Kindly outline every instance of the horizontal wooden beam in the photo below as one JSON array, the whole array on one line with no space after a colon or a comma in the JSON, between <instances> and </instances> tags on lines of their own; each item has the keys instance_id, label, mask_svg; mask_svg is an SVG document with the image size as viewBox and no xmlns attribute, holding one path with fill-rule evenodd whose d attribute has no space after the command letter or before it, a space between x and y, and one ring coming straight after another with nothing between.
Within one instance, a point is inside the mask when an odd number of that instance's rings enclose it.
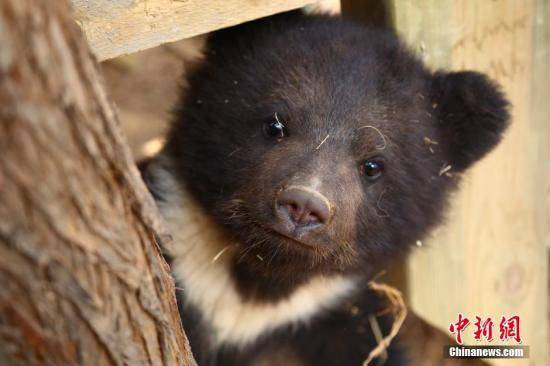
<instances>
[{"instance_id":1,"label":"horizontal wooden beam","mask_svg":"<svg viewBox=\"0 0 550 366\"><path fill-rule=\"evenodd\" d=\"M315 0L97 0L93 1L85 0L71 0L75 9L77 21L84 31L90 45L98 60L103 60L149 48L168 42L174 41L219 29L277 13L301 7Z\"/></svg>"}]
</instances>

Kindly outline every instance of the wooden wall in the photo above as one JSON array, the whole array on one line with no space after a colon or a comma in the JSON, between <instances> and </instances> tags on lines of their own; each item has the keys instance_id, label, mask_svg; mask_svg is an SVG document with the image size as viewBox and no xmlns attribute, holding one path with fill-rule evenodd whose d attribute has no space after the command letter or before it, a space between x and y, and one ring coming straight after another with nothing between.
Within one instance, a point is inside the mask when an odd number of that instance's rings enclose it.
<instances>
[{"instance_id":1,"label":"wooden wall","mask_svg":"<svg viewBox=\"0 0 550 366\"><path fill-rule=\"evenodd\" d=\"M542 0L515 1L511 0L479 1L457 0L401 0L393 2L394 26L432 67L449 67L453 69L472 69L487 73L501 83L513 104L513 123L502 144L466 175L461 191L454 198L447 225L433 235L409 262L408 289L412 308L444 329L461 312L471 316L482 315L500 319L501 315L519 314L521 318L523 344L531 346L531 359L521 361L499 360L491 361L496 365L549 365L549 325L548 246L550 242L550 169L550 2ZM469 343L476 344L470 337Z\"/></svg>"}]
</instances>

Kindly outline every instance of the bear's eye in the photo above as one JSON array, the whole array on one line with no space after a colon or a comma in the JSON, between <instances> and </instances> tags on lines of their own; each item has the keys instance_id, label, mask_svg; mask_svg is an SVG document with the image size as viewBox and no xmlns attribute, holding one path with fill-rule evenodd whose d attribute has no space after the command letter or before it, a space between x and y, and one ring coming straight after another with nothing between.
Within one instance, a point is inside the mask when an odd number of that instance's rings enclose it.
<instances>
[{"instance_id":1,"label":"bear's eye","mask_svg":"<svg viewBox=\"0 0 550 366\"><path fill-rule=\"evenodd\" d=\"M374 160L367 160L362 163L360 167L360 171L362 175L366 176L368 180L374 180L380 177L381 176L384 169L384 163L380 160L376 160L372 159Z\"/></svg>"},{"instance_id":2,"label":"bear's eye","mask_svg":"<svg viewBox=\"0 0 550 366\"><path fill-rule=\"evenodd\" d=\"M263 127L264 133L267 137L270 137L280 139L288 135L287 128L282 122L280 118L276 112L272 117L265 122Z\"/></svg>"}]
</instances>

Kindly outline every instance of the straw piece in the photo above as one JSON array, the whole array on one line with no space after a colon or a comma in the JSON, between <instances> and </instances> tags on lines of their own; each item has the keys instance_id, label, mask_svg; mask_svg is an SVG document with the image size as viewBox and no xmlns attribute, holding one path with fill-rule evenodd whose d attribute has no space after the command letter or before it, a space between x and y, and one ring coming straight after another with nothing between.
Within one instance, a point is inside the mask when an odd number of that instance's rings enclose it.
<instances>
[{"instance_id":1,"label":"straw piece","mask_svg":"<svg viewBox=\"0 0 550 366\"><path fill-rule=\"evenodd\" d=\"M373 322L370 318L369 320L374 333L377 326L379 334L375 333L378 344L369 354L367 358L363 363L363 366L368 366L372 360L381 356L379 365L383 364L387 358L387 354L386 350L399 331L407 315L407 309L402 296L401 292L394 288L385 284L382 284L371 281L368 286L373 290L384 294L389 300L391 304L394 320L389 334L380 339L381 332L376 321L374 323L376 324L373 329Z\"/></svg>"}]
</instances>

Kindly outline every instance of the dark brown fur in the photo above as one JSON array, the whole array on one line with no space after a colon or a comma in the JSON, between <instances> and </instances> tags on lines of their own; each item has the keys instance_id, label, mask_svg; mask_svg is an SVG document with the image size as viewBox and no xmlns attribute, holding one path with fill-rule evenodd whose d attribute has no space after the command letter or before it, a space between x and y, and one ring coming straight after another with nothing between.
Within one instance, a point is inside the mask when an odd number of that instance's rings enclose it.
<instances>
[{"instance_id":1,"label":"dark brown fur","mask_svg":"<svg viewBox=\"0 0 550 366\"><path fill-rule=\"evenodd\" d=\"M456 187L462 172L497 144L508 122L507 102L497 86L482 74L471 72L430 72L393 34L327 16L304 16L294 12L268 18L218 32L209 38L204 62L189 79L189 87L175 113L175 119L163 155L170 157L180 183L215 221L221 230L239 244L239 254L233 259L232 270L241 297L268 303L285 298L299 285L318 274L360 275L366 280L381 269L389 259L404 255L436 225L441 222L449 193ZM315 178L320 183L317 189L327 198L334 210L332 219L318 230L313 230L298 241L282 235L272 228L277 219L274 208L278 193L292 185L310 185ZM323 318L311 327L321 332L314 337L305 330L298 332L300 336L314 338L320 348L339 334L343 342L359 347L355 354L343 343L340 351L349 353L350 364L364 357L372 343L363 350L360 335L352 336L330 318ZM308 350L306 341L299 350L310 364L338 364L335 352ZM277 114L287 128L284 138L275 139L264 136L263 127ZM385 163L380 179L372 181L361 174L361 164L371 158ZM362 294L360 304L370 306ZM354 321L343 317L341 325Z\"/></svg>"},{"instance_id":2,"label":"dark brown fur","mask_svg":"<svg viewBox=\"0 0 550 366\"><path fill-rule=\"evenodd\" d=\"M227 231L243 244L242 253L235 265L235 273L243 285L242 290L251 296L280 296L297 283L316 273L375 271L390 257L403 253L440 221L449 191L454 188L462 171L496 144L507 121L506 102L493 83L477 73L431 74L392 34L327 17L306 17L291 13L222 31L209 38L205 63L189 80L190 87L178 111L165 153L175 158L182 182ZM334 220L322 230L312 233L308 240L315 244L315 249L306 248L274 233L269 227L274 218L272 207L276 195L285 185L305 183L315 175L323 180L323 194L335 205ZM384 159L386 171L380 180L371 184L358 173L361 162L374 156ZM278 113L288 128L289 136L281 141L265 140L261 125ZM449 174L439 174L449 164ZM296 267L307 269L296 274ZM316 148L327 135L326 143ZM267 261L258 261L258 254Z\"/></svg>"}]
</instances>

